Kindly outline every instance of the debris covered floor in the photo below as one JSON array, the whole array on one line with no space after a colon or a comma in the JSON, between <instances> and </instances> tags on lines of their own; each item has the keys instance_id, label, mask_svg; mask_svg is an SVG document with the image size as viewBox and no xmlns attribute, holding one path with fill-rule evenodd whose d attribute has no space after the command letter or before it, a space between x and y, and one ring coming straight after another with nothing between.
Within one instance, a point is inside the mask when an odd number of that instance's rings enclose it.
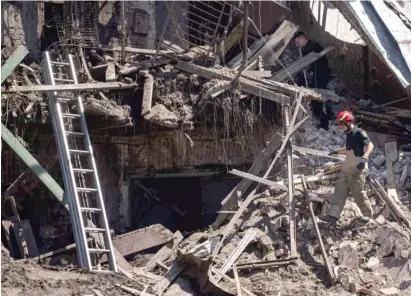
<instances>
[{"instance_id":1,"label":"debris covered floor","mask_svg":"<svg viewBox=\"0 0 411 296\"><path fill-rule=\"evenodd\" d=\"M2 112L2 138L34 172L20 174L2 166L2 179L9 176L10 187L3 189L2 234L2 292L6 295L163 295L167 296L192 295L325 295L411 295L411 110L389 106L342 85L343 77L332 76L326 89L308 88L306 68L333 50L330 46L320 52L297 58L292 39L299 27L290 21L291 8L275 4L282 20L270 26L269 34L263 34L244 17L252 4L239 5L228 2L171 3L164 8L177 14L163 20L162 32L157 32L156 49L148 28L153 26L143 4L86 3L45 3L45 18L53 16L59 41L50 45L49 52L62 54L60 64L64 64L63 54L71 54L79 67L77 74L80 84L66 84L67 79L59 77L63 84L51 85L44 82L43 63L33 57L23 60L27 54L35 54L20 45L15 52L2 52L2 58L9 58L2 66ZM62 172L53 133L49 105L45 94L57 91L71 91L81 96L93 147L98 146L97 159L118 272L93 271L78 267L80 261L73 235L69 207L63 205ZM350 109L376 146L368 161L369 169L366 190L374 211L374 218L367 222L361 220L362 213L350 196L337 225L325 228L321 227L316 216L327 212L344 157L327 155L332 151L345 145L344 133L332 122L328 130L320 129L310 110L310 101L333 102L337 110ZM26 202L37 195L36 186L42 182L51 193L47 198L40 194L39 204L53 198L54 216L45 216L59 226L47 228L44 222L25 215L33 203ZM87 20L93 13L110 15L110 9L120 12L110 22L120 22L110 29L108 20L102 31L108 34L115 30L114 39L101 46L96 26ZM222 198L217 200L217 190L203 190L199 175L212 179L236 178ZM31 155L36 150L39 164L54 183L37 178ZM218 201L218 208L208 214L203 202L208 198ZM109 255L98 256L98 267L106 268ZM208 11L219 11L218 24L210 20ZM395 4L390 4L403 21L407 18ZM304 78L306 87L296 85L297 75ZM78 35L66 36L75 25ZM127 35L124 19L129 19ZM68 105L68 111L74 111L75 105ZM195 26L202 19L201 31ZM133 13L125 13L128 4ZM398 77L400 69L391 69ZM337 6L351 17L351 12ZM368 28L355 27L358 32ZM259 33L249 35L248 29ZM19 149L9 143L19 143ZM186 13L188 20L180 20ZM86 240L95 241L91 235Z\"/></svg>"}]
</instances>

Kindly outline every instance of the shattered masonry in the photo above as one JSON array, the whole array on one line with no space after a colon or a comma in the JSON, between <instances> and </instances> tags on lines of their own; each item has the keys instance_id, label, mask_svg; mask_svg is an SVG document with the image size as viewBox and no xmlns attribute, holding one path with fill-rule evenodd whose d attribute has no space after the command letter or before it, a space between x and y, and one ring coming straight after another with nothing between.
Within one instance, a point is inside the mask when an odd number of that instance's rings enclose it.
<instances>
[{"instance_id":1,"label":"shattered masonry","mask_svg":"<svg viewBox=\"0 0 411 296\"><path fill-rule=\"evenodd\" d=\"M411 295L411 163L410 46L404 39L411 31L410 2L285 2L255 1L249 2L219 1L170 2L152 1L63 1L24 2L2 1L2 123L58 186L54 191L20 160L22 150L15 145L2 145L2 291L9 295L214 295ZM74 56L80 86L61 82L61 87L81 94L99 176L119 274L91 273L77 268L79 264L70 211L63 203L63 176L46 94L57 89L45 83L41 61L46 51L61 55L62 62L68 53ZM327 212L344 157L327 154L345 145L345 134L333 123L328 130L320 129L310 110L310 101L333 101L336 110L351 110L376 147L368 161L369 171L366 187L375 215L368 223L361 222L362 213L350 196L336 227L322 228L316 216ZM325 90L303 87L310 81L309 66L324 55L333 73ZM302 57L292 40L298 29L324 47L324 51ZM99 256L97 262L103 269L107 269L107 256ZM95 243L95 236L87 236L87 242ZM245 25L244 13L248 10L249 20Z\"/></svg>"}]
</instances>

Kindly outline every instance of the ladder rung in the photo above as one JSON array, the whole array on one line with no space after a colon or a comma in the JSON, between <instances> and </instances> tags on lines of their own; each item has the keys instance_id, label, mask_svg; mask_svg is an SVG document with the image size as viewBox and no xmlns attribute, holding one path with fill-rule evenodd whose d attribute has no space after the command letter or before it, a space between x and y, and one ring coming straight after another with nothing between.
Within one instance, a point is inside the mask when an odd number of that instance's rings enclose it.
<instances>
[{"instance_id":1,"label":"ladder rung","mask_svg":"<svg viewBox=\"0 0 411 296\"><path fill-rule=\"evenodd\" d=\"M69 149L69 153L78 154L88 154L91 153L87 150L81 150Z\"/></svg>"},{"instance_id":2,"label":"ladder rung","mask_svg":"<svg viewBox=\"0 0 411 296\"><path fill-rule=\"evenodd\" d=\"M69 63L59 62L53 62L52 60L51 64L56 65L69 66L70 64Z\"/></svg>"},{"instance_id":3,"label":"ladder rung","mask_svg":"<svg viewBox=\"0 0 411 296\"><path fill-rule=\"evenodd\" d=\"M74 82L74 80L70 79L55 78L54 79L55 81L68 82Z\"/></svg>"},{"instance_id":4,"label":"ladder rung","mask_svg":"<svg viewBox=\"0 0 411 296\"><path fill-rule=\"evenodd\" d=\"M77 191L86 192L95 192L98 190L94 188L89 188L77 187L77 189L76 187Z\"/></svg>"},{"instance_id":5,"label":"ladder rung","mask_svg":"<svg viewBox=\"0 0 411 296\"><path fill-rule=\"evenodd\" d=\"M80 118L81 116L80 114L66 113L62 113L62 117L69 118Z\"/></svg>"},{"instance_id":6,"label":"ladder rung","mask_svg":"<svg viewBox=\"0 0 411 296\"><path fill-rule=\"evenodd\" d=\"M103 211L99 208L93 208L81 207L80 210L84 212L100 212Z\"/></svg>"},{"instance_id":7,"label":"ladder rung","mask_svg":"<svg viewBox=\"0 0 411 296\"><path fill-rule=\"evenodd\" d=\"M93 169L89 169L77 168L73 168L73 172L78 173L93 173L94 171Z\"/></svg>"},{"instance_id":8,"label":"ladder rung","mask_svg":"<svg viewBox=\"0 0 411 296\"><path fill-rule=\"evenodd\" d=\"M99 249L89 248L89 250L88 248L89 252L104 253L108 253L111 251L107 249Z\"/></svg>"},{"instance_id":9,"label":"ladder rung","mask_svg":"<svg viewBox=\"0 0 411 296\"><path fill-rule=\"evenodd\" d=\"M106 229L102 228L93 228L85 227L84 230L90 232L106 232Z\"/></svg>"},{"instance_id":10,"label":"ladder rung","mask_svg":"<svg viewBox=\"0 0 411 296\"><path fill-rule=\"evenodd\" d=\"M76 136L78 137L85 136L85 133L81 132L78 132L66 131L66 135L71 136Z\"/></svg>"}]
</instances>

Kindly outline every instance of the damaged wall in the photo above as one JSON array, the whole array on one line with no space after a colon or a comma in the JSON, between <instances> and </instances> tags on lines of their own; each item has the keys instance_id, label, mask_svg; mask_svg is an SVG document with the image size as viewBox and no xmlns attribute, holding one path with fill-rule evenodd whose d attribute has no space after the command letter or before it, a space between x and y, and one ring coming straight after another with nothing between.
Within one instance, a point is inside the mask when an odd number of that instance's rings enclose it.
<instances>
[{"instance_id":1,"label":"damaged wall","mask_svg":"<svg viewBox=\"0 0 411 296\"><path fill-rule=\"evenodd\" d=\"M30 52L30 57L35 59L39 58L41 54L40 49L40 41L44 24L44 2L26 1L2 1L1 8L1 34L2 46L4 45L12 51L22 44L26 45Z\"/></svg>"},{"instance_id":2,"label":"damaged wall","mask_svg":"<svg viewBox=\"0 0 411 296\"><path fill-rule=\"evenodd\" d=\"M125 1L125 17L127 30L126 45L131 47L151 49L155 49L156 29L155 6L154 1ZM102 45L120 46L120 40L121 24L120 19L121 5L120 1L99 1L99 8L101 9L98 18L98 26L100 41Z\"/></svg>"},{"instance_id":3,"label":"damaged wall","mask_svg":"<svg viewBox=\"0 0 411 296\"><path fill-rule=\"evenodd\" d=\"M334 50L327 55L329 63L333 73L343 80L347 87L352 90L364 90L364 61L363 42L358 34L341 14L338 10L328 3L316 1L300 1L291 3L292 14L291 21L298 25L308 36L308 37L317 41L324 47L333 46ZM372 51L369 51L370 87L370 92L376 99L377 103L387 102L404 96L403 89L397 81L395 77L385 65ZM376 72L370 70L375 68Z\"/></svg>"}]
</instances>

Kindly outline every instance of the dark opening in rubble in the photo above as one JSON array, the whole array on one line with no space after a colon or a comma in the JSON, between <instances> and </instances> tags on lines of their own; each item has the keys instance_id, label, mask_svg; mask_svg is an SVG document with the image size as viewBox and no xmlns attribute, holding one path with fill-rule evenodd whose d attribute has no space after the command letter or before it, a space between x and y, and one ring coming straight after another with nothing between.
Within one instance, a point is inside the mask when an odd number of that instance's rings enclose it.
<instances>
[{"instance_id":1,"label":"dark opening in rubble","mask_svg":"<svg viewBox=\"0 0 411 296\"><path fill-rule=\"evenodd\" d=\"M212 224L215 220L221 207L221 202L226 196L235 186L238 182L238 178L204 177L183 177L179 178L150 178L137 180L152 194L158 197L163 202L156 202L135 182L131 181L130 195L131 203L132 229L138 229L159 223L174 232L177 230L188 232L206 228ZM180 210L185 213L183 216L177 212Z\"/></svg>"}]
</instances>

